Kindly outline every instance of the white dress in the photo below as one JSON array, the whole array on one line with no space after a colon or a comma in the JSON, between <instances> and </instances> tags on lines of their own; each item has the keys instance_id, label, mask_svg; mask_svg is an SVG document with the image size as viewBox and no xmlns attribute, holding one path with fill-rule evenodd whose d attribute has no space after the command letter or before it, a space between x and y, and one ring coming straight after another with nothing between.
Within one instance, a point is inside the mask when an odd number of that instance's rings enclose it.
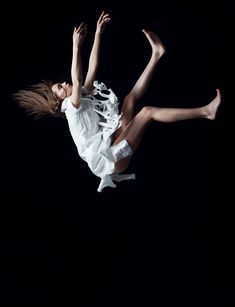
<instances>
[{"instance_id":1,"label":"white dress","mask_svg":"<svg viewBox=\"0 0 235 307\"><path fill-rule=\"evenodd\" d=\"M65 98L61 107L61 111L65 113L71 134L80 156L85 161L86 161L91 171L97 176L101 178L101 180L97 191L100 193L105 186L116 187L113 181L120 181L128 179L135 179L135 174L118 174L115 169L115 163L121 159L133 154L131 147L125 139L115 145L111 146L112 140L112 135L121 125L121 115L118 114L118 99L111 89L109 89L102 83L95 81L94 84L95 88L91 96L87 94L87 90L83 87L81 101L78 108L74 107L69 97ZM101 98L97 98L98 94Z\"/></svg>"}]
</instances>

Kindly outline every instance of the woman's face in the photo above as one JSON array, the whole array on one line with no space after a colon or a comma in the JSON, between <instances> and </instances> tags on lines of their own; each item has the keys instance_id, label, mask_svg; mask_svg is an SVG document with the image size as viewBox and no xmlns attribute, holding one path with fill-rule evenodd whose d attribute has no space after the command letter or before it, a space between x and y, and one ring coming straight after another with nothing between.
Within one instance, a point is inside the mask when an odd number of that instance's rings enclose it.
<instances>
[{"instance_id":1,"label":"woman's face","mask_svg":"<svg viewBox=\"0 0 235 307\"><path fill-rule=\"evenodd\" d=\"M69 84L65 82L63 83L57 83L52 85L52 91L61 99L65 99L67 97L71 96L72 92L72 85Z\"/></svg>"}]
</instances>

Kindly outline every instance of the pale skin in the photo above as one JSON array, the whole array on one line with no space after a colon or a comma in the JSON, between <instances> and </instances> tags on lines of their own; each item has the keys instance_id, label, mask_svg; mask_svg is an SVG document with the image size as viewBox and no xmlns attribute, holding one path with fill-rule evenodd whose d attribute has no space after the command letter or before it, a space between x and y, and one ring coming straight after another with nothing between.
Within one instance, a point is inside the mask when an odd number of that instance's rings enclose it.
<instances>
[{"instance_id":1,"label":"pale skin","mask_svg":"<svg viewBox=\"0 0 235 307\"><path fill-rule=\"evenodd\" d=\"M204 118L210 120L214 120L221 101L221 95L219 89L216 89L216 97L205 106L194 108L162 108L150 106L146 106L138 113L134 115L135 104L143 97L150 84L158 62L165 53L166 49L156 34L150 31L142 30L146 38L150 45L152 51L150 59L146 67L134 86L125 98L121 109L122 115L122 126L113 134L113 145L118 143L126 138L134 153L140 144L144 133L149 123L156 121L167 123L196 118ZM73 35L76 47L73 50L73 56L79 59L73 62L76 69L72 70L72 75L75 81L75 87L65 83L53 85L52 90L63 99L71 95L71 100L75 107L79 107L82 82L80 53L79 51L86 33L86 26L82 24L75 30ZM107 23L110 19L109 15L102 12L97 23L97 28L89 63L88 73L84 85L90 91L93 87L93 83L95 79L98 65L101 35ZM116 169L118 173L125 171L129 165L132 156L122 159L116 163ZM80 78L75 78L77 75Z\"/></svg>"},{"instance_id":2,"label":"pale skin","mask_svg":"<svg viewBox=\"0 0 235 307\"><path fill-rule=\"evenodd\" d=\"M214 120L221 101L221 95L219 89L216 89L216 97L205 106L196 108L162 108L150 106L145 106L137 115L133 116L134 108L137 101L143 96L150 84L154 72L158 62L167 50L155 33L150 31L142 30L151 46L152 52L149 62L138 80L130 92L124 100L121 112L123 112L122 118L123 122L122 126L118 130L115 138L113 144L117 144L124 139L126 139L135 153L141 141L146 128L150 122L155 121L163 122L167 123L196 118L205 118L210 120ZM131 156L116 162L116 169L119 173L125 171L131 160Z\"/></svg>"},{"instance_id":3,"label":"pale skin","mask_svg":"<svg viewBox=\"0 0 235 307\"><path fill-rule=\"evenodd\" d=\"M63 83L57 83L52 86L52 91L56 93L59 98L63 99L70 96L74 94L75 98L71 100L74 106L78 108L80 101L81 88L82 80L82 69L80 48L87 33L87 25L82 22L78 28L74 28L73 37L73 52L71 73L72 77L72 85L65 82ZM90 93L93 89L93 83L96 79L97 72L99 65L99 58L101 41L102 35L106 27L106 24L111 20L110 16L103 11L99 17L97 22L93 45L89 59L88 71L85 79L84 86ZM76 84L76 79L80 80L78 87L74 87L74 80Z\"/></svg>"}]
</instances>

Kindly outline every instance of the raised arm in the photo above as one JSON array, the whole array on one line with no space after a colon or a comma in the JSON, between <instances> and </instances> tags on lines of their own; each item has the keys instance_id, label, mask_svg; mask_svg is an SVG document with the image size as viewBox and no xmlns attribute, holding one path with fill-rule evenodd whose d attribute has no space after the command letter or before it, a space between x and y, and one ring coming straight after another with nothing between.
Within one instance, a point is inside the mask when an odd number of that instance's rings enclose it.
<instances>
[{"instance_id":1,"label":"raised arm","mask_svg":"<svg viewBox=\"0 0 235 307\"><path fill-rule=\"evenodd\" d=\"M89 60L88 70L85 81L84 86L90 92L92 91L93 87L93 82L95 81L99 64L99 60L100 48L102 34L106 26L106 25L110 20L110 16L103 11L100 16L97 22L95 35L93 44Z\"/></svg>"},{"instance_id":2,"label":"raised arm","mask_svg":"<svg viewBox=\"0 0 235 307\"><path fill-rule=\"evenodd\" d=\"M72 56L71 75L72 83L73 87L72 91L71 100L73 104L76 108L80 105L81 89L83 81L82 65L81 58L81 47L85 36L86 36L87 31L87 27L88 26L83 23L82 22L78 28L74 27L73 38L73 48L72 52L73 52Z\"/></svg>"}]
</instances>

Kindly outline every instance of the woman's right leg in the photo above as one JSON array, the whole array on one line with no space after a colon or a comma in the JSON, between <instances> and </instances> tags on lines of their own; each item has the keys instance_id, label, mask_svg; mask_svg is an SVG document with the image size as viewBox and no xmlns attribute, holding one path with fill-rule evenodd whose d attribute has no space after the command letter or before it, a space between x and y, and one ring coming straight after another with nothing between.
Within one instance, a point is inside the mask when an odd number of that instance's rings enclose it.
<instances>
[{"instance_id":1,"label":"woman's right leg","mask_svg":"<svg viewBox=\"0 0 235 307\"><path fill-rule=\"evenodd\" d=\"M130 145L134 153L139 145L141 141L146 128L151 121L167 122L166 123L184 120L196 118L205 118L210 120L214 120L216 116L217 111L221 101L220 91L217 88L217 95L210 103L205 106L196 108L161 108L149 106L144 107L129 123L119 136L114 142L113 144L117 144L124 139L126 139ZM128 166L130 162L132 156L120 160L116 164L116 170L119 172L123 172Z\"/></svg>"},{"instance_id":2,"label":"woman's right leg","mask_svg":"<svg viewBox=\"0 0 235 307\"><path fill-rule=\"evenodd\" d=\"M135 103L142 98L149 86L152 78L155 71L156 66L158 62L166 50L164 46L160 40L154 32L143 30L143 32L151 45L152 51L151 57L146 67L138 80L130 92L125 98L122 107L121 111L122 115L122 125L115 134L114 139L116 139L122 132L128 124L131 119L133 118L134 112Z\"/></svg>"}]
</instances>

